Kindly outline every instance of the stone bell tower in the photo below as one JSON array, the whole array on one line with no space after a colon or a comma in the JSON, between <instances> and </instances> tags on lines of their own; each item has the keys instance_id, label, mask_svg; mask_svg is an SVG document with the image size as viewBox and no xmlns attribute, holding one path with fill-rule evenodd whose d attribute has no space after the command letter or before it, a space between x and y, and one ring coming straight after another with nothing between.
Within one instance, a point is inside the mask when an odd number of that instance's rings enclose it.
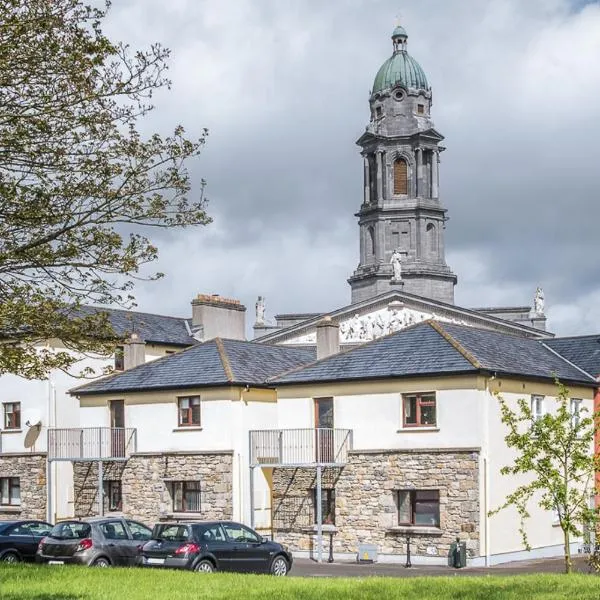
<instances>
[{"instance_id":1,"label":"stone bell tower","mask_svg":"<svg viewBox=\"0 0 600 600\"><path fill-rule=\"evenodd\" d=\"M358 302L395 289L449 303L454 303L454 287L458 278L445 263L444 238L446 211L439 200L439 159L443 136L435 130L431 118L432 93L422 68L407 52L407 33L402 27L396 27L392 35L393 54L381 67L376 76L370 98L371 117L365 132L358 141L364 161L364 198L358 214L360 234L360 263L348 281L351 287L351 302Z\"/></svg>"}]
</instances>

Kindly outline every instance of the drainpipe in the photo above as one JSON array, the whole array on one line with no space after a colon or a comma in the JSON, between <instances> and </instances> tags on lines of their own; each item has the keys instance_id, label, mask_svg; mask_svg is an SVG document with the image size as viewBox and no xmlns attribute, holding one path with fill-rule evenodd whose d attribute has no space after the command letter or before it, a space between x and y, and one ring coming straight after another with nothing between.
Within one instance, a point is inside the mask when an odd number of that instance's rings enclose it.
<instances>
[{"instance_id":1,"label":"drainpipe","mask_svg":"<svg viewBox=\"0 0 600 600\"><path fill-rule=\"evenodd\" d=\"M596 509L600 508L600 495L597 490L600 490L600 471L596 471L595 478L596 487L595 504ZM600 386L595 389L593 410L595 415L600 414ZM596 427L594 434L594 452L597 457L600 453L600 430ZM600 384L600 375L595 379Z\"/></svg>"},{"instance_id":2,"label":"drainpipe","mask_svg":"<svg viewBox=\"0 0 600 600\"><path fill-rule=\"evenodd\" d=\"M318 563L322 563L322 468L320 464L317 465L316 482L316 501L317 505L316 509L317 525L317 542L318 546L317 553L317 559Z\"/></svg>"},{"instance_id":3,"label":"drainpipe","mask_svg":"<svg viewBox=\"0 0 600 600\"><path fill-rule=\"evenodd\" d=\"M489 390L489 381L496 378L495 374L490 378L486 377L485 384L486 400L484 404L484 425L483 454L482 458L483 466L483 482L484 534L485 567L491 566L490 521L488 513L490 509L489 504L489 403L493 400L493 396Z\"/></svg>"}]
</instances>

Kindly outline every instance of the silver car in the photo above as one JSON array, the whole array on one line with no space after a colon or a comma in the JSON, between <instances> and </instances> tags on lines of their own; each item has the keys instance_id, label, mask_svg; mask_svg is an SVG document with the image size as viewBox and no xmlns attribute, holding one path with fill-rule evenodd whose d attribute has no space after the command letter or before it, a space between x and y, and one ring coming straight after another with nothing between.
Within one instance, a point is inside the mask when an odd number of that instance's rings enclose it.
<instances>
[{"instance_id":1,"label":"silver car","mask_svg":"<svg viewBox=\"0 0 600 600\"><path fill-rule=\"evenodd\" d=\"M139 564L140 560L139 550L144 543L151 539L152 530L141 523L120 517L99 517L80 520L61 521L54 526L49 534L40 541L36 556L36 562L50 564L76 564L101 567L118 566L133 566Z\"/></svg>"}]
</instances>

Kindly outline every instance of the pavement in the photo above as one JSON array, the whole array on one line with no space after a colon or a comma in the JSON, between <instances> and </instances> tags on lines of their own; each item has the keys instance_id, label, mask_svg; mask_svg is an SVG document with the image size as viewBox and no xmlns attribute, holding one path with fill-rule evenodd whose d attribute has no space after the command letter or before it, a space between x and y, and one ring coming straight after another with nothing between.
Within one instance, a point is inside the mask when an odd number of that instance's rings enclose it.
<instances>
[{"instance_id":1,"label":"pavement","mask_svg":"<svg viewBox=\"0 0 600 600\"><path fill-rule=\"evenodd\" d=\"M490 567L469 567L458 569L442 566L413 566L406 569L403 564L386 564L380 563L366 564L351 562L318 563L309 559L295 559L290 575L300 577L368 577L372 576L387 577L451 576L492 576L521 575L531 573L559 573L564 572L564 558L552 558L514 562ZM577 555L573 560L573 568L574 572L591 573L585 558Z\"/></svg>"}]
</instances>

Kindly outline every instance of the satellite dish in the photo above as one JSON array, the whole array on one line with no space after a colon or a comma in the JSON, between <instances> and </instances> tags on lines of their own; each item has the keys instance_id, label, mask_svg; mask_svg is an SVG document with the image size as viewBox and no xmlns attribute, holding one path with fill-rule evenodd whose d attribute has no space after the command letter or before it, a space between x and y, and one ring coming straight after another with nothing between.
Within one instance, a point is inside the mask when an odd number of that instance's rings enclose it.
<instances>
[{"instance_id":1,"label":"satellite dish","mask_svg":"<svg viewBox=\"0 0 600 600\"><path fill-rule=\"evenodd\" d=\"M25 436L24 443L24 448L30 448L34 445L38 438L41 431L42 425L41 421L39 421L33 425L29 425L29 429Z\"/></svg>"}]
</instances>

